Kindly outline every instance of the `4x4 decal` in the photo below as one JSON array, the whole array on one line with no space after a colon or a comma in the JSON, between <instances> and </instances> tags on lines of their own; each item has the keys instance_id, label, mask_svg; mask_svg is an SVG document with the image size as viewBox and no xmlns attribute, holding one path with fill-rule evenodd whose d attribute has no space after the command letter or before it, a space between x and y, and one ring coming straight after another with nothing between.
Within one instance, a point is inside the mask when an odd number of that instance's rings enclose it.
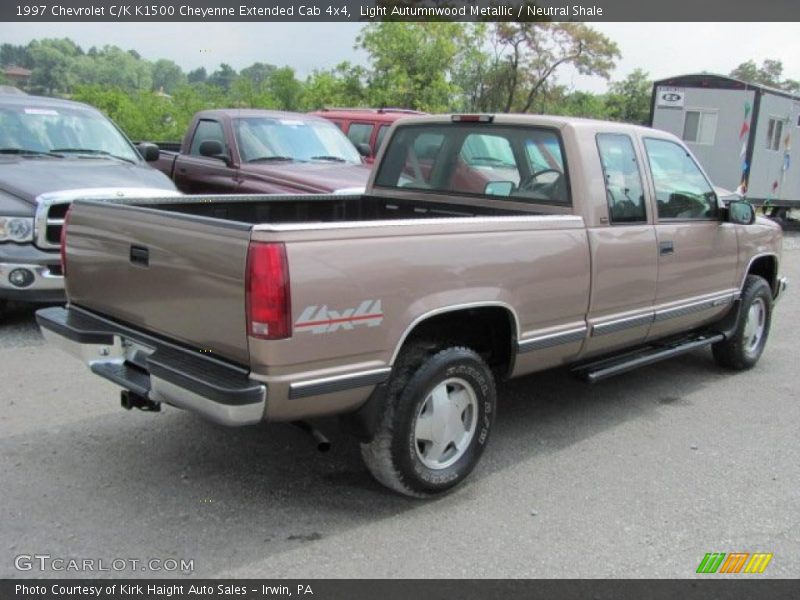
<instances>
[{"instance_id":1,"label":"4x4 decal","mask_svg":"<svg viewBox=\"0 0 800 600\"><path fill-rule=\"evenodd\" d=\"M309 331L315 334L329 333L340 330L352 330L356 326L363 325L372 327L381 325L384 317L381 305L381 300L364 300L357 307L341 310L331 310L325 305L319 307L314 305L306 307L294 325L294 331L299 332Z\"/></svg>"}]
</instances>

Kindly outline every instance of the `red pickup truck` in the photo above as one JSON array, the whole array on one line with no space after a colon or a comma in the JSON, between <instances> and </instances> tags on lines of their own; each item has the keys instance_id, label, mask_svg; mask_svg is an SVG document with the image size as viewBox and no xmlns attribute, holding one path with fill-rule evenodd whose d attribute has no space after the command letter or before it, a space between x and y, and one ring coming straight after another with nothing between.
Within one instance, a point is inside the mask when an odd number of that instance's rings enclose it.
<instances>
[{"instance_id":1,"label":"red pickup truck","mask_svg":"<svg viewBox=\"0 0 800 600\"><path fill-rule=\"evenodd\" d=\"M181 191L188 193L245 194L251 193L268 194L322 193L349 194L363 193L370 171L352 143L337 127L326 120L303 114L250 109L201 110L194 117L181 144L158 144L158 154L153 144L144 154L157 168L170 177Z\"/></svg>"}]
</instances>

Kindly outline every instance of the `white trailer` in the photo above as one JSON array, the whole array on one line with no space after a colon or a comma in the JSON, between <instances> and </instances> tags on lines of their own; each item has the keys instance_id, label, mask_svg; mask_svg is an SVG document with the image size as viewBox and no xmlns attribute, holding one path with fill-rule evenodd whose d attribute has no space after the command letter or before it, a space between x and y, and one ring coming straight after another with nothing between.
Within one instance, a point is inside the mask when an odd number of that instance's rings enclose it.
<instances>
[{"instance_id":1,"label":"white trailer","mask_svg":"<svg viewBox=\"0 0 800 600\"><path fill-rule=\"evenodd\" d=\"M761 85L713 74L688 74L654 82L651 104L651 126L670 132L682 138L695 154L716 185L737 191L754 204L764 207L764 212L779 219L800 218L800 96Z\"/></svg>"}]
</instances>

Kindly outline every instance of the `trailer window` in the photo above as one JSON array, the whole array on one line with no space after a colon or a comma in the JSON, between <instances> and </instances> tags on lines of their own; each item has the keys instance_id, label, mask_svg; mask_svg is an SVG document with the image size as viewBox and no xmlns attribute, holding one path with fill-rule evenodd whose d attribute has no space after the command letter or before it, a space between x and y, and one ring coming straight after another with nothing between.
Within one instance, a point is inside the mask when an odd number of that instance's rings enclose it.
<instances>
[{"instance_id":1,"label":"trailer window","mask_svg":"<svg viewBox=\"0 0 800 600\"><path fill-rule=\"evenodd\" d=\"M707 145L714 145L718 115L715 111L687 110L685 114L684 126L682 139L688 142Z\"/></svg>"},{"instance_id":2,"label":"trailer window","mask_svg":"<svg viewBox=\"0 0 800 600\"><path fill-rule=\"evenodd\" d=\"M768 124L766 146L767 149L775 151L780 150L781 140L783 133L783 120L778 118L770 118Z\"/></svg>"}]
</instances>

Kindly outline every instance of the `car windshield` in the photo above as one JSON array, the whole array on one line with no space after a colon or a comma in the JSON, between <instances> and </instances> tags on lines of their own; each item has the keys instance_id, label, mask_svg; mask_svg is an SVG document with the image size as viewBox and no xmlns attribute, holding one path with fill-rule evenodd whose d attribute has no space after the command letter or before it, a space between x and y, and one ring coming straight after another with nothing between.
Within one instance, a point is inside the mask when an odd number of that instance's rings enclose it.
<instances>
[{"instance_id":1,"label":"car windshield","mask_svg":"<svg viewBox=\"0 0 800 600\"><path fill-rule=\"evenodd\" d=\"M242 161L250 162L290 160L297 161L327 161L341 163L361 164L361 158L352 143L336 126L329 122L296 118L247 117L234 119L234 130Z\"/></svg>"},{"instance_id":2,"label":"car windshield","mask_svg":"<svg viewBox=\"0 0 800 600\"><path fill-rule=\"evenodd\" d=\"M138 162L139 158L135 151L113 124L100 114L89 110L61 107L54 108L34 106L0 106L0 149L22 153L41 154L56 152L78 157L84 154L90 156L112 156L128 161Z\"/></svg>"}]
</instances>

